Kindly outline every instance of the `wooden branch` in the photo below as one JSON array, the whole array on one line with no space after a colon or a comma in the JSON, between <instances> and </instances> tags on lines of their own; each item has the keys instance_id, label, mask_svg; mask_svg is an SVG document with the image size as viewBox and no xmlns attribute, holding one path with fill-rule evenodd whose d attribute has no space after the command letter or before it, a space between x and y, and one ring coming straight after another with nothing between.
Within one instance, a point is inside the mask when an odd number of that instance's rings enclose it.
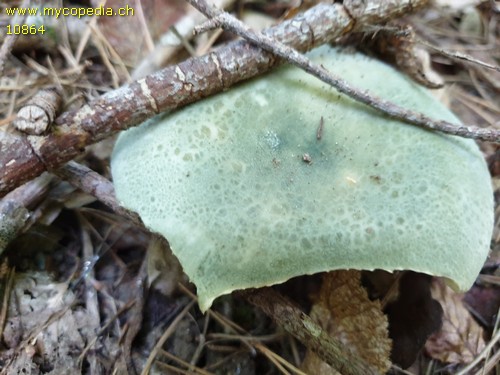
<instances>
[{"instance_id":1,"label":"wooden branch","mask_svg":"<svg viewBox=\"0 0 500 375\"><path fill-rule=\"evenodd\" d=\"M43 198L49 189L49 185L52 179L49 174L45 174L23 185L12 191L0 200L0 254L4 251L10 241L18 236L26 226L30 217L30 209L39 201Z\"/></svg>"},{"instance_id":2,"label":"wooden branch","mask_svg":"<svg viewBox=\"0 0 500 375\"><path fill-rule=\"evenodd\" d=\"M269 287L253 289L238 292L251 303L260 308L278 324L302 343L317 354L320 358L331 366L341 374L350 375L360 375L377 374L377 371L363 361L363 359L350 353L346 347L338 340L332 337L306 314L302 311L289 300Z\"/></svg>"},{"instance_id":3,"label":"wooden branch","mask_svg":"<svg viewBox=\"0 0 500 375\"><path fill-rule=\"evenodd\" d=\"M116 199L114 185L107 179L91 169L74 161L70 161L70 162L52 173L86 193L93 196L110 208L116 213L126 218L139 227L145 229L144 225L137 214L122 207Z\"/></svg>"},{"instance_id":4,"label":"wooden branch","mask_svg":"<svg viewBox=\"0 0 500 375\"><path fill-rule=\"evenodd\" d=\"M286 45L263 33L257 33L253 31L243 23L231 15L212 6L205 0L186 0L210 18L209 28L221 27L235 33L261 48L268 51L305 71L333 87L340 92L391 117L426 129L439 131L448 134L469 138L500 142L500 132L496 129L487 129L476 126L468 126L456 124L443 120L436 120L419 112L413 111L376 96L365 90L361 90L353 86L347 81L338 76L334 75L320 65L314 63L292 47ZM352 15L351 6L357 1L345 1L344 5ZM204 25L203 30L208 27Z\"/></svg>"},{"instance_id":5,"label":"wooden branch","mask_svg":"<svg viewBox=\"0 0 500 375\"><path fill-rule=\"evenodd\" d=\"M43 171L57 169L84 151L86 146L101 140L117 132L139 124L158 113L178 108L219 92L241 81L263 73L282 62L269 53L244 41L235 41L204 56L189 59L175 66L167 68L108 93L77 110L64 113L55 120L56 126L52 132L45 136L26 136L7 133L0 137L0 197L26 181L40 175ZM381 2L377 8L374 0L344 2L351 4L349 10L342 4L319 4L303 14L265 31L268 36L303 52L336 39L352 31L361 31L363 26L383 22L404 15L425 4L427 0L394 0Z\"/></svg>"},{"instance_id":6,"label":"wooden branch","mask_svg":"<svg viewBox=\"0 0 500 375\"><path fill-rule=\"evenodd\" d=\"M43 89L38 92L22 107L21 107L13 124L19 131L32 135L40 135L46 132L49 127L53 122L62 104L62 96L54 89Z\"/></svg>"}]
</instances>

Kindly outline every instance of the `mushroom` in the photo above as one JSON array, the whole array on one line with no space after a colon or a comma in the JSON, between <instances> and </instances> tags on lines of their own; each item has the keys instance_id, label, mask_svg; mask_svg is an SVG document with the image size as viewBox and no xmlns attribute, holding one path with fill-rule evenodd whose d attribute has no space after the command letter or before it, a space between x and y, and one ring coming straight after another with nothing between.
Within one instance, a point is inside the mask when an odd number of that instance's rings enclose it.
<instances>
[{"instance_id":1,"label":"mushroom","mask_svg":"<svg viewBox=\"0 0 500 375\"><path fill-rule=\"evenodd\" d=\"M493 197L489 174L483 157L474 141L426 130L391 119L341 94L297 68L284 67L272 73L165 116L160 116L122 134L117 142L112 159L112 173L118 198L124 206L137 212L148 227L166 237L188 276L197 287L200 308L207 311L216 297L241 289L277 284L296 276L340 269L411 270L447 278L456 289L467 290L475 280L488 254L493 224ZM436 118L458 123L457 118L427 91L385 64L360 54L322 47L309 54L310 58L353 84L400 105Z\"/></svg>"}]
</instances>

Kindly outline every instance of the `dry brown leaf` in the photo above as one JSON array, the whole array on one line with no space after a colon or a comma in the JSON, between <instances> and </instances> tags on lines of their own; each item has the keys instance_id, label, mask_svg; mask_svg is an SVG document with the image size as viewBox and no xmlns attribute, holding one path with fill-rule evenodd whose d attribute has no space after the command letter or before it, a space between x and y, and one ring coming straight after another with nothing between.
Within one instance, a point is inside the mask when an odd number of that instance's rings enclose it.
<instances>
[{"instance_id":1,"label":"dry brown leaf","mask_svg":"<svg viewBox=\"0 0 500 375\"><path fill-rule=\"evenodd\" d=\"M387 318L383 313L379 301L370 301L366 291L361 285L361 271L350 270L348 271L336 271L325 274L320 292L315 301L310 316L315 320L331 335L342 342L348 349L378 370L380 373L384 373L389 369L391 364L389 359L391 347L391 341L388 336L388 325ZM309 351L306 356L302 366L305 372L313 374L338 374L335 370L322 361L313 353Z\"/></svg>"},{"instance_id":2,"label":"dry brown leaf","mask_svg":"<svg viewBox=\"0 0 500 375\"><path fill-rule=\"evenodd\" d=\"M484 349L485 345L483 337L483 330L473 318L463 303L463 294L455 292L445 284L442 280L436 279L433 283L431 290L433 298L437 300L442 306L444 311L443 318L443 325L440 331L430 337L425 346L428 353L432 358L448 363L469 363Z\"/></svg>"}]
</instances>

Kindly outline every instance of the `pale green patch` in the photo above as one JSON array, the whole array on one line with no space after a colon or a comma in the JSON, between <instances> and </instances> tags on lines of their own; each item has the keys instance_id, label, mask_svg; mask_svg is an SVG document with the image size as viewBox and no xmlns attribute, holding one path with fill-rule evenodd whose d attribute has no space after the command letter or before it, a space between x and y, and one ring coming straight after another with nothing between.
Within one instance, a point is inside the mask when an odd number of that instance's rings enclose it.
<instances>
[{"instance_id":1,"label":"pale green patch","mask_svg":"<svg viewBox=\"0 0 500 375\"><path fill-rule=\"evenodd\" d=\"M468 289L474 281L488 253L493 223L493 197L488 170L481 154L473 141L426 131L388 118L339 94L333 89L296 68L283 68L278 71L176 112L163 119L156 119L121 135L113 155L112 168L117 195L123 205L138 212L148 227L166 237L188 276L197 286L201 310L206 310L217 297L237 289L276 284L295 276L339 269L395 270L408 269L449 278L461 289ZM310 54L311 58L355 85L408 108L420 111L435 118L459 123L452 114L426 91L387 65L359 54L342 53L328 48L321 48ZM322 117L324 124L321 139L316 138ZM311 161L303 160L306 153Z\"/></svg>"}]
</instances>

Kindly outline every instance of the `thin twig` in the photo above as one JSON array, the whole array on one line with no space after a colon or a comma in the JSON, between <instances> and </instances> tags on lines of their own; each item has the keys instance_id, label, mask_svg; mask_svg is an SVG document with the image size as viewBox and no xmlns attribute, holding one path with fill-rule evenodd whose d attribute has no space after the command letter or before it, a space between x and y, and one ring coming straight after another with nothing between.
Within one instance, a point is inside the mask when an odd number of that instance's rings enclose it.
<instances>
[{"instance_id":1,"label":"thin twig","mask_svg":"<svg viewBox=\"0 0 500 375\"><path fill-rule=\"evenodd\" d=\"M490 342L486 345L479 355L470 363L465 367L458 372L457 371L457 375L465 375L470 373L474 367L480 363L484 358L488 356L493 347L500 341L500 330L498 330L495 335L491 338Z\"/></svg>"},{"instance_id":2,"label":"thin twig","mask_svg":"<svg viewBox=\"0 0 500 375\"><path fill-rule=\"evenodd\" d=\"M284 297L269 287L238 292L243 296L251 303L257 306L286 330L319 356L323 360L342 374L349 375L361 375L376 374L377 372L373 369L360 358L354 356L345 349L341 342L328 335L323 329L306 314Z\"/></svg>"},{"instance_id":3,"label":"thin twig","mask_svg":"<svg viewBox=\"0 0 500 375\"><path fill-rule=\"evenodd\" d=\"M131 300L124 305L101 327L87 344L78 357L78 362L81 369L83 361L87 354L91 349L97 342L100 337L105 333L112 324L117 322L119 317L125 312L131 308L137 301Z\"/></svg>"},{"instance_id":4,"label":"thin twig","mask_svg":"<svg viewBox=\"0 0 500 375\"><path fill-rule=\"evenodd\" d=\"M0 197L16 187L40 174L44 171L57 169L84 151L85 147L108 137L119 131L135 126L161 112L173 110L220 92L237 83L263 73L279 65L282 61L271 54L240 39L227 44L211 52L207 55L189 59L177 65L169 67L103 95L80 108L62 114L55 120L56 130L47 135L34 137L0 133ZM378 7L371 6L374 0L365 0L360 10L346 9L346 4L331 4L321 3L294 18L266 30L266 34L301 51L307 51L354 31L363 31L364 25L383 23L413 11L418 6L425 5L426 0L407 0L380 2Z\"/></svg>"},{"instance_id":5,"label":"thin twig","mask_svg":"<svg viewBox=\"0 0 500 375\"><path fill-rule=\"evenodd\" d=\"M184 47L191 57L196 56L196 52L187 39L176 29L175 24L168 29L180 40L182 46Z\"/></svg>"},{"instance_id":6,"label":"thin twig","mask_svg":"<svg viewBox=\"0 0 500 375\"><path fill-rule=\"evenodd\" d=\"M141 373L141 375L148 375L152 365L161 349L168 338L174 333L182 319L186 316L196 301L192 299L184 308L179 314L172 322L160 338L151 352Z\"/></svg>"},{"instance_id":7,"label":"thin twig","mask_svg":"<svg viewBox=\"0 0 500 375\"><path fill-rule=\"evenodd\" d=\"M480 66L500 72L500 66L491 64L475 58L472 56L458 51L454 51L446 50L427 41L416 36L413 30L413 27L405 26L407 27L403 28L396 26L373 26L373 32L376 33L380 31L386 31L391 33L394 35L399 35L407 37L411 36L413 38L412 43L417 44L417 43L427 47L435 51L444 56L454 59L464 61L469 63L476 64Z\"/></svg>"},{"instance_id":8,"label":"thin twig","mask_svg":"<svg viewBox=\"0 0 500 375\"><path fill-rule=\"evenodd\" d=\"M9 303L13 285L14 283L15 271L15 267L9 267L8 260L6 257L3 262L0 266L0 279L2 283L0 287L2 290L0 297L0 337L3 337L5 326L7 319L9 307L10 303Z\"/></svg>"},{"instance_id":9,"label":"thin twig","mask_svg":"<svg viewBox=\"0 0 500 375\"><path fill-rule=\"evenodd\" d=\"M167 64L183 47L187 49L188 53L192 56L197 55L189 49L191 47L188 42L193 37L193 30L196 25L204 21L204 16L191 7L187 7L183 16L162 35L153 50L148 53L137 65L134 69L131 75L133 79L139 79L158 70ZM220 8L225 8L232 4L235 0L213 0L215 5Z\"/></svg>"},{"instance_id":10,"label":"thin twig","mask_svg":"<svg viewBox=\"0 0 500 375\"><path fill-rule=\"evenodd\" d=\"M187 362L175 355L165 350L161 349L160 354L175 362L180 365L184 366L188 370L183 370L173 366L171 367L175 371L185 371L185 373L190 375L194 374L207 375L214 375L214 374ZM159 361L158 360L157 365L161 367L164 365L166 365Z\"/></svg>"},{"instance_id":11,"label":"thin twig","mask_svg":"<svg viewBox=\"0 0 500 375\"><path fill-rule=\"evenodd\" d=\"M457 51L448 51L419 38L415 40L418 43L423 45L443 55L453 59L463 61L467 63L476 64L485 68L493 70L500 72L500 66L494 65L488 63L475 58L473 56Z\"/></svg>"},{"instance_id":12,"label":"thin twig","mask_svg":"<svg viewBox=\"0 0 500 375\"><path fill-rule=\"evenodd\" d=\"M265 346L259 343L254 343L253 345L262 353L271 360L275 361L279 364L287 368L297 375L308 375L302 371L298 368L293 365L282 357Z\"/></svg>"},{"instance_id":13,"label":"thin twig","mask_svg":"<svg viewBox=\"0 0 500 375\"><path fill-rule=\"evenodd\" d=\"M204 0L186 0L212 20L208 25L204 24L204 28L217 26L222 27L244 38L259 47L274 54L309 73L335 88L340 92L356 100L372 107L393 118L431 130L437 130L444 133L463 137L496 142L500 142L500 131L493 129L487 129L474 126L466 126L452 123L442 120L435 120L421 113L403 108L393 103L351 86L348 82L332 74L321 66L313 63L307 58L296 50L263 33L256 33L243 23L231 15L210 5Z\"/></svg>"},{"instance_id":14,"label":"thin twig","mask_svg":"<svg viewBox=\"0 0 500 375\"><path fill-rule=\"evenodd\" d=\"M63 167L53 172L56 175L62 179L67 181L74 186L86 193L93 196L110 208L116 213L121 215L128 219L141 228L145 227L137 214L122 207L116 199L114 187L110 181L96 172L85 166L76 162L72 161Z\"/></svg>"},{"instance_id":15,"label":"thin twig","mask_svg":"<svg viewBox=\"0 0 500 375\"><path fill-rule=\"evenodd\" d=\"M19 187L8 194L2 199L0 199L0 254L4 251L10 241L18 236L26 226L30 217L30 210L47 192L52 178L49 174L45 174Z\"/></svg>"}]
</instances>

